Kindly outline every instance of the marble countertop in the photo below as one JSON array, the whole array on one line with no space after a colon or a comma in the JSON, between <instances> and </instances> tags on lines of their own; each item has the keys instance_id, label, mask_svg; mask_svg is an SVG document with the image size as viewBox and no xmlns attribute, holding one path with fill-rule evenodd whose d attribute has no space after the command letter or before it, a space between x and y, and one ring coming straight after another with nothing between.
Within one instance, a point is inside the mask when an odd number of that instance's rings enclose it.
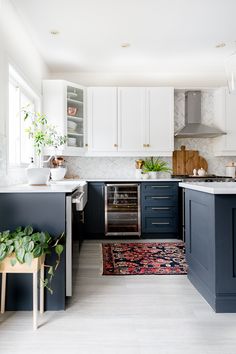
<instances>
[{"instance_id":1,"label":"marble countertop","mask_svg":"<svg viewBox=\"0 0 236 354\"><path fill-rule=\"evenodd\" d=\"M163 179L148 179L126 178L116 178L118 179L110 178L95 178L89 179L84 180L80 179L67 179L60 181L52 182L47 185L39 185L35 186L26 184L22 184L5 186L0 186L0 193L71 193L80 186L89 182L152 182L150 183L157 182L179 182L182 180L180 179L169 178Z\"/></svg>"},{"instance_id":2,"label":"marble countertop","mask_svg":"<svg viewBox=\"0 0 236 354\"><path fill-rule=\"evenodd\" d=\"M79 187L83 184L86 184L86 182L81 180L75 180L73 181L66 181L63 183L51 183L47 185L39 185L35 186L26 184L13 185L7 186L0 186L0 193L71 193L73 192Z\"/></svg>"},{"instance_id":3,"label":"marble countertop","mask_svg":"<svg viewBox=\"0 0 236 354\"><path fill-rule=\"evenodd\" d=\"M183 182L179 184L179 186L184 188L202 192L213 194L236 194L236 182Z\"/></svg>"}]
</instances>

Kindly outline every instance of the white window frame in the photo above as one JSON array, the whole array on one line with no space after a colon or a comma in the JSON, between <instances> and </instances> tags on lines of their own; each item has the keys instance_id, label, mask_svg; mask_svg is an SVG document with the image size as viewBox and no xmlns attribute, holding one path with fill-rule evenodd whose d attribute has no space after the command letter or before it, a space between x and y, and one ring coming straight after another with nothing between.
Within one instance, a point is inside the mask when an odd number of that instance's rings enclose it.
<instances>
[{"instance_id":1,"label":"white window frame","mask_svg":"<svg viewBox=\"0 0 236 354\"><path fill-rule=\"evenodd\" d=\"M8 83L8 88L9 86L9 82L11 82L17 87L19 87L20 91L31 99L34 104L34 108L36 112L40 110L41 102L41 98L31 87L27 82L23 76L19 74L11 64L9 64ZM8 108L8 118L6 127L7 131L7 167L8 171L11 171L17 169L24 168L28 166L30 162L30 160L29 163L24 163L21 161L19 161L15 164L10 164L9 157L9 135L10 131L9 126L9 106ZM8 105L9 103L9 89L8 91ZM32 156L35 161L35 156L36 155ZM20 113L20 109L23 107L19 107L19 111ZM21 143L19 143L19 146L21 146Z\"/></svg>"}]
</instances>

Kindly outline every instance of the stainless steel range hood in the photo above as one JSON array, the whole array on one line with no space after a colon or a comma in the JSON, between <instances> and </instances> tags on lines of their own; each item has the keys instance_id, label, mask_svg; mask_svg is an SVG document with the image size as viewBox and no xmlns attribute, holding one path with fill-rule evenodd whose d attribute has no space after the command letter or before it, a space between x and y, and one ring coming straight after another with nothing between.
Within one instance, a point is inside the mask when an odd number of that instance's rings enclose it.
<instances>
[{"instance_id":1,"label":"stainless steel range hood","mask_svg":"<svg viewBox=\"0 0 236 354\"><path fill-rule=\"evenodd\" d=\"M215 127L205 125L201 123L201 91L189 91L185 93L185 127L175 133L175 136L181 138L187 138L191 137L202 138L211 138L219 136L226 134L226 133Z\"/></svg>"}]
</instances>

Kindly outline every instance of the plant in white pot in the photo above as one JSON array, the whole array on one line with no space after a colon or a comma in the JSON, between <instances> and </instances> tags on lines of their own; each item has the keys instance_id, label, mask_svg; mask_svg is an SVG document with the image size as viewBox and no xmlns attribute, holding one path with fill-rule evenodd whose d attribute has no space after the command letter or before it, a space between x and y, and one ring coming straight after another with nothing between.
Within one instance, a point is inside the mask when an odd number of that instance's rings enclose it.
<instances>
[{"instance_id":1,"label":"plant in white pot","mask_svg":"<svg viewBox=\"0 0 236 354\"><path fill-rule=\"evenodd\" d=\"M142 169L143 168L143 173L148 173L149 177L154 179L158 178L159 173L162 172L169 172L172 170L168 167L168 163L166 161L162 160L158 157L157 158L152 157L145 159Z\"/></svg>"},{"instance_id":2,"label":"plant in white pot","mask_svg":"<svg viewBox=\"0 0 236 354\"><path fill-rule=\"evenodd\" d=\"M44 168L43 164L49 161L51 157L47 160L43 162L43 151L44 147L54 147L56 152L58 147L65 144L67 139L66 135L60 135L58 134L55 126L49 124L46 115L41 113L28 110L26 106L26 108L22 110L23 114L23 117L25 121L29 120L31 124L27 127L26 132L31 140L33 141L33 145L37 159L37 163L36 168L34 165L27 169L27 175L29 184L36 185L47 184L50 174L50 168Z\"/></svg>"}]
</instances>

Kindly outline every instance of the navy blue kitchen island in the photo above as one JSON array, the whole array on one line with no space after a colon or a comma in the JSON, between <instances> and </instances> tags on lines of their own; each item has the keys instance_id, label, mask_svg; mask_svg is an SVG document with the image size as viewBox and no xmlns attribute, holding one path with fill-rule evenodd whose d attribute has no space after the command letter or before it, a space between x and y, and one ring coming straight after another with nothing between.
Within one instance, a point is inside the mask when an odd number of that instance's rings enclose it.
<instances>
[{"instance_id":1,"label":"navy blue kitchen island","mask_svg":"<svg viewBox=\"0 0 236 354\"><path fill-rule=\"evenodd\" d=\"M181 182L180 186L185 188L185 219L186 241L186 255L188 266L188 278L214 310L219 313L236 312L236 182L215 182L210 184L204 183L189 184Z\"/></svg>"}]
</instances>

